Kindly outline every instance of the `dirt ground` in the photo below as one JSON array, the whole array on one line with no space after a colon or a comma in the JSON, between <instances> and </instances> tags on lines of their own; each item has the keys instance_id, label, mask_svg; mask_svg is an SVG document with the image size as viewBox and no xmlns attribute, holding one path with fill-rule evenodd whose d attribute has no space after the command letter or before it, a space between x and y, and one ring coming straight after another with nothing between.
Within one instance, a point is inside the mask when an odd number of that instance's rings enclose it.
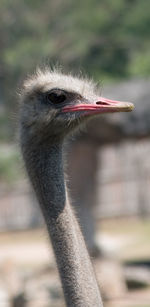
<instances>
[{"instance_id":1,"label":"dirt ground","mask_svg":"<svg viewBox=\"0 0 150 307\"><path fill-rule=\"evenodd\" d=\"M0 233L0 307L9 307L13 306L11 300L16 295L24 291L27 297L29 307L48 307L46 306L58 307L63 306L63 300L61 288L57 272L53 253L46 233L44 229L19 232ZM98 223L97 241L105 251L106 255L110 255L104 259L94 260L95 270L105 298L105 302L104 306L109 307L150 307L150 288L136 289L128 291L123 281L121 262L126 260L141 259L150 259L150 245L149 241L150 233L150 221L129 220L125 220L106 221L102 221ZM50 297L51 301L50 306L48 302ZM47 294L46 290L49 286L49 291ZM113 293L110 297L110 292Z\"/></svg>"}]
</instances>

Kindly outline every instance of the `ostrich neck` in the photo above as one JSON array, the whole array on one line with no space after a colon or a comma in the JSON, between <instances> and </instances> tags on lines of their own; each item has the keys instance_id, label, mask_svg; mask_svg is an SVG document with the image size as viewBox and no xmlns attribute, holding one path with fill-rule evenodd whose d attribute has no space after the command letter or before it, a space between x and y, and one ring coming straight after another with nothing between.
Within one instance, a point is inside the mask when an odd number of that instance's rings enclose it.
<instances>
[{"instance_id":1,"label":"ostrich neck","mask_svg":"<svg viewBox=\"0 0 150 307\"><path fill-rule=\"evenodd\" d=\"M46 145L36 148L36 146L31 150L30 146L30 152L23 150L23 153L27 170L42 210L53 247L62 284L66 302L68 307L98 307L102 306L101 300L98 287L93 269L78 223L70 205L65 187L62 152L62 144L52 144L46 147Z\"/></svg>"}]
</instances>

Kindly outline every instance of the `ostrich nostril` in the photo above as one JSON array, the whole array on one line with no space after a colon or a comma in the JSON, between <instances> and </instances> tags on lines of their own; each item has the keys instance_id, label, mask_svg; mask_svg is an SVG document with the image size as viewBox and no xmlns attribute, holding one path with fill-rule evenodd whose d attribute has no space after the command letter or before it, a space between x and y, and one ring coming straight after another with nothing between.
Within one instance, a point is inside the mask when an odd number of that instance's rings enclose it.
<instances>
[{"instance_id":1,"label":"ostrich nostril","mask_svg":"<svg viewBox=\"0 0 150 307\"><path fill-rule=\"evenodd\" d=\"M105 102L97 101L96 104L99 105L109 105L109 104Z\"/></svg>"}]
</instances>

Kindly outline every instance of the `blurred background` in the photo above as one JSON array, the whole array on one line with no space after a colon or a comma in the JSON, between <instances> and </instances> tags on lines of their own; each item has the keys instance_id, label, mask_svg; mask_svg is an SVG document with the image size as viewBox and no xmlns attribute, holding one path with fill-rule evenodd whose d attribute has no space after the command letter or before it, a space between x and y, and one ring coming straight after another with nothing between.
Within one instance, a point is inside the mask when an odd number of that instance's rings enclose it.
<instances>
[{"instance_id":1,"label":"blurred background","mask_svg":"<svg viewBox=\"0 0 150 307\"><path fill-rule=\"evenodd\" d=\"M24 171L17 142L17 116L18 102L17 93L23 79L39 65L62 66L65 72L81 72L99 83L102 94L110 98L132 101L135 105L135 110L130 114L112 115L90 122L86 128L67 143L69 165L66 170L69 177L69 186L73 200L94 265L104 301L104 307L139 307L150 307L150 146L150 37L149 33L150 25L150 2L146 0L84 0L80 1L50 0L13 0L0 0L0 7L0 306L5 307L58 307L65 306L53 254L45 231L43 219Z\"/></svg>"}]
</instances>

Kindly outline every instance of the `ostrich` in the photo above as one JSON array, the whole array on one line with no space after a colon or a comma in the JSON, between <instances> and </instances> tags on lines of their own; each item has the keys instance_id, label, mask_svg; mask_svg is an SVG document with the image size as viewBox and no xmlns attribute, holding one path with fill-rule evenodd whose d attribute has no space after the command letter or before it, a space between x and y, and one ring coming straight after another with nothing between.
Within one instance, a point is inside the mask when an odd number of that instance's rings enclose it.
<instances>
[{"instance_id":1,"label":"ostrich","mask_svg":"<svg viewBox=\"0 0 150 307\"><path fill-rule=\"evenodd\" d=\"M133 108L133 104L114 101L99 97L97 88L91 81L63 74L58 71L52 71L46 70L37 72L33 76L29 77L24 83L21 95L20 114L20 141L21 149L27 172L42 210L52 244L62 284L66 305L70 307L95 307L102 306L101 297L95 275L89 256L78 222L69 201L68 194L65 182L63 166L63 145L65 137L83 123L99 114L103 113L123 111L129 111Z\"/></svg>"}]
</instances>

